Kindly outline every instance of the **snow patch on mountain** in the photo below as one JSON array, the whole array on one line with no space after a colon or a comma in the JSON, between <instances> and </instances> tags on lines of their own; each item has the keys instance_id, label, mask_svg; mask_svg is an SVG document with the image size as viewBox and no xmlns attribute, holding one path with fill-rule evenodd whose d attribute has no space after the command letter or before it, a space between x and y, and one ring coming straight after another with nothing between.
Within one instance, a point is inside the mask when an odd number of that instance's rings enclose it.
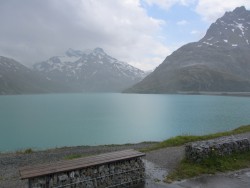
<instances>
[{"instance_id":1,"label":"snow patch on mountain","mask_svg":"<svg viewBox=\"0 0 250 188\"><path fill-rule=\"evenodd\" d=\"M71 62L71 63L76 61L80 59L80 57L72 56L71 57L67 56L60 56L57 58L59 58L61 62Z\"/></svg>"},{"instance_id":2,"label":"snow patch on mountain","mask_svg":"<svg viewBox=\"0 0 250 188\"><path fill-rule=\"evenodd\" d=\"M144 78L147 74L143 71L126 63L127 62L120 61L110 56L101 48L96 48L93 50L82 51L78 50L74 50L70 48L63 56L56 56L52 57L45 61L38 63L34 65L34 69L46 75L46 77L52 80L65 82L73 85L76 84L80 87L86 88L87 87L92 87L99 84L104 81L102 80L107 80L105 84L110 84L114 83L123 89L131 84L134 84ZM83 85L89 85L87 86L81 86Z\"/></svg>"},{"instance_id":3,"label":"snow patch on mountain","mask_svg":"<svg viewBox=\"0 0 250 188\"><path fill-rule=\"evenodd\" d=\"M190 91L194 92L201 91L250 91L250 42L250 11L245 9L245 7L237 7L234 11L225 13L223 17L219 18L215 23L211 24L204 37L199 41L187 44L178 49L165 59L163 63L158 66L151 74L133 87L126 90L126 92L147 93L173 93L181 91Z\"/></svg>"}]
</instances>

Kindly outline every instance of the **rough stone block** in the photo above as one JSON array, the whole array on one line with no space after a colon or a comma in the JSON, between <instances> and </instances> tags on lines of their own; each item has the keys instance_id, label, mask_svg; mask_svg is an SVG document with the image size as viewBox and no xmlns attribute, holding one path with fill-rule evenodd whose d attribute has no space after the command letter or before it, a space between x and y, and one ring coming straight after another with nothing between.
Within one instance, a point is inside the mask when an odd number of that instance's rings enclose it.
<instances>
[{"instance_id":1,"label":"rough stone block","mask_svg":"<svg viewBox=\"0 0 250 188\"><path fill-rule=\"evenodd\" d=\"M250 149L250 141L246 138L235 138L231 136L227 137L223 137L215 139L190 143L185 146L185 152L186 158L194 162L200 162L204 159L209 157L213 155L221 156L230 155L233 153L238 152L242 152L249 151Z\"/></svg>"}]
</instances>

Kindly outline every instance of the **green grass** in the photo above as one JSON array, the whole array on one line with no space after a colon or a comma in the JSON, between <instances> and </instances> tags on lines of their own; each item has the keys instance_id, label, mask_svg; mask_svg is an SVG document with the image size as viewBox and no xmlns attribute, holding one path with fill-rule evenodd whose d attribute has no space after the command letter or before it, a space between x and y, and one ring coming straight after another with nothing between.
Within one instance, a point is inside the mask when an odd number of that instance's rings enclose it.
<instances>
[{"instance_id":1,"label":"green grass","mask_svg":"<svg viewBox=\"0 0 250 188\"><path fill-rule=\"evenodd\" d=\"M218 172L222 172L236 170L250 167L250 151L242 153L234 153L233 155L220 157L222 156L213 156L209 158L204 160L200 163L196 163L189 161L186 159L182 160L178 167L177 166L176 170L171 173L166 177L165 181L169 183L170 182L183 179L190 178L201 175L202 174L214 174Z\"/></svg>"},{"instance_id":2,"label":"green grass","mask_svg":"<svg viewBox=\"0 0 250 188\"><path fill-rule=\"evenodd\" d=\"M64 157L65 160L69 160L79 158L91 156L90 154L72 154Z\"/></svg>"},{"instance_id":3,"label":"green grass","mask_svg":"<svg viewBox=\"0 0 250 188\"><path fill-rule=\"evenodd\" d=\"M200 136L191 136L193 135L187 136L179 136L173 137L164 141L158 143L150 147L142 149L139 151L146 152L147 152L163 148L167 147L178 146L186 144L186 143L198 141L212 139L224 136L226 136L243 133L248 132L250 132L250 125L245 125L230 131L222 132L217 133L208 135Z\"/></svg>"},{"instance_id":4,"label":"green grass","mask_svg":"<svg viewBox=\"0 0 250 188\"><path fill-rule=\"evenodd\" d=\"M24 150L20 150L16 151L16 154L30 154L34 152L35 151L30 148L28 148Z\"/></svg>"},{"instance_id":5,"label":"green grass","mask_svg":"<svg viewBox=\"0 0 250 188\"><path fill-rule=\"evenodd\" d=\"M25 154L29 154L35 152L30 148L29 148L25 150L24 151Z\"/></svg>"},{"instance_id":6,"label":"green grass","mask_svg":"<svg viewBox=\"0 0 250 188\"><path fill-rule=\"evenodd\" d=\"M65 160L69 160L77 158L81 158L83 156L79 154L73 154L71 155L65 156L64 158Z\"/></svg>"}]
</instances>

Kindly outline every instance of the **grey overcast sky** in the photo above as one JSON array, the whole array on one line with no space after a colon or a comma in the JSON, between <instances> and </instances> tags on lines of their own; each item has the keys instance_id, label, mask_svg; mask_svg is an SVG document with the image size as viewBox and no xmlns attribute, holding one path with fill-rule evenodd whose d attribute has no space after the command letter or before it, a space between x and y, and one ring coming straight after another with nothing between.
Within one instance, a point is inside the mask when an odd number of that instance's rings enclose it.
<instances>
[{"instance_id":1,"label":"grey overcast sky","mask_svg":"<svg viewBox=\"0 0 250 188\"><path fill-rule=\"evenodd\" d=\"M103 48L108 54L120 60L125 61L137 67L145 70L149 70L154 68L162 62L171 52L185 43L198 40L204 35L206 30L215 19L223 15L225 11L232 11L235 7L245 5L249 10L250 6L250 0L229 0L225 1L217 0L0 0L0 55L13 58L28 66L40 61L45 60L52 56L61 55L69 48L84 50L99 47Z\"/></svg>"}]
</instances>

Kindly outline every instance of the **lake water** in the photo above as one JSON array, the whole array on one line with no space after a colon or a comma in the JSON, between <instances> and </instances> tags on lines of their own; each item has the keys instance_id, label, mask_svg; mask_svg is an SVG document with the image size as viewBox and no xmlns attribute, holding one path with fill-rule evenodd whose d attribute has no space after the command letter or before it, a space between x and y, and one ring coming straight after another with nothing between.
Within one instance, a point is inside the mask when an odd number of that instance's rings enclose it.
<instances>
[{"instance_id":1,"label":"lake water","mask_svg":"<svg viewBox=\"0 0 250 188\"><path fill-rule=\"evenodd\" d=\"M41 149L65 146L92 145L114 144L135 143L145 141L160 141L178 135L199 135L206 134L233 129L241 125L250 124L250 97L211 96L199 95L155 95L133 94L52 94L48 95L32 95L0 96L0 151L12 151L27 148Z\"/></svg>"}]
</instances>

